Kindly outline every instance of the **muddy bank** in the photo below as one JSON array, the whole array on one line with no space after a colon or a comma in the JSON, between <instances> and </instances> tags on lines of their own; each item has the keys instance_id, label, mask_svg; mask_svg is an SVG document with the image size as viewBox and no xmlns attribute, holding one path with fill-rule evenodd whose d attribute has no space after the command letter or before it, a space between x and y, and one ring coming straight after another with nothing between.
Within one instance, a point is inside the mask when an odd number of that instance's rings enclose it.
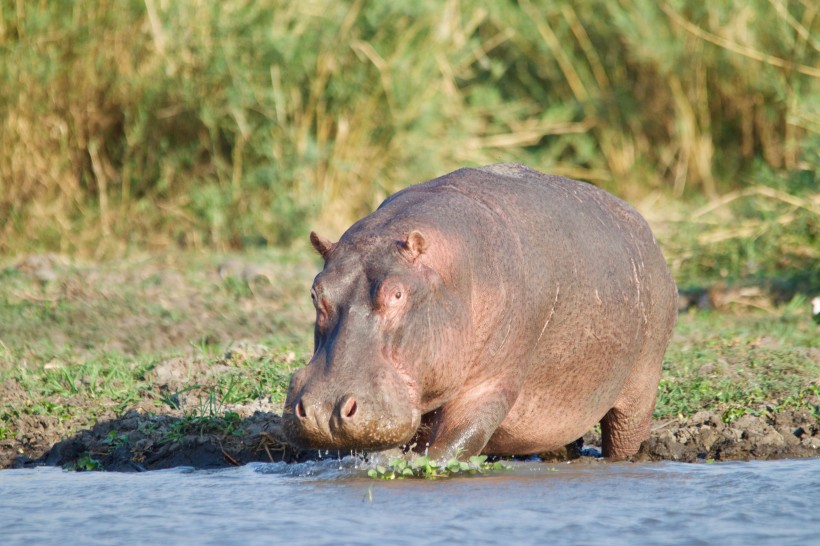
<instances>
[{"instance_id":1,"label":"muddy bank","mask_svg":"<svg viewBox=\"0 0 820 546\"><path fill-rule=\"evenodd\" d=\"M221 257L156 257L105 264L81 264L53 256L26 258L0 270L0 468L43 464L115 470L157 469L182 465L206 468L260 461L293 461L316 457L316 452L299 452L285 445L279 429L279 415L291 372L308 362L313 316L306 294L317 266L306 252ZM816 346L817 327L804 300L775 308L775 298L763 289L682 293L678 327L669 348L659 394L657 415L692 415L686 420L656 421L652 435L636 459L692 461L820 456L818 429L820 416L820 350ZM762 416L745 416L725 425L722 415L736 416L748 411ZM544 458L563 460L580 452L577 448ZM593 432L585 436L586 447L598 445L599 438ZM767 310L759 313L729 313L734 308ZM720 413L694 413L707 407Z\"/></svg>"},{"instance_id":2,"label":"muddy bank","mask_svg":"<svg viewBox=\"0 0 820 546\"><path fill-rule=\"evenodd\" d=\"M260 402L254 404L228 408L224 417L194 418L183 416L178 410L159 415L146 412L138 407L119 418L102 420L95 425L65 439L48 435L49 423L32 423L32 428L42 428L40 441L28 445L8 440L0 442L0 468L16 468L37 465L54 465L83 470L138 471L184 466L211 468L245 464L254 461L272 462L279 461L293 462L316 458L317 451L299 451L287 445L281 433L278 416L270 403ZM799 409L763 416L746 415L729 424L723 423L719 414L702 412L688 419L656 422L651 436L633 461L656 461L667 460L689 462L820 457L820 422L809 410ZM564 449L557 453L543 454L542 459L552 462L575 459L579 462L592 462L598 452L600 436L592 431L583 438L585 449Z\"/></svg>"}]
</instances>

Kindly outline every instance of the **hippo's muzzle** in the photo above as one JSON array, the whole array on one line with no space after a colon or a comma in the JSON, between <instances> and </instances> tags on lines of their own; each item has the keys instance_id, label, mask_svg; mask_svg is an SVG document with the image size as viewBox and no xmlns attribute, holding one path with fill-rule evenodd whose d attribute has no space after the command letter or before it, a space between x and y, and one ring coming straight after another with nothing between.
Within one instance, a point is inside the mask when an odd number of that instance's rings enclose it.
<instances>
[{"instance_id":1,"label":"hippo's muzzle","mask_svg":"<svg viewBox=\"0 0 820 546\"><path fill-rule=\"evenodd\" d=\"M408 443L415 434L420 422L420 415L412 406L407 396L400 396L400 392L387 392L377 384L369 393L356 393L350 389L341 390L342 394L315 393L305 388L293 388L301 383L298 371L294 376L283 416L283 428L289 442L301 448L352 450L380 450L399 446Z\"/></svg>"}]
</instances>

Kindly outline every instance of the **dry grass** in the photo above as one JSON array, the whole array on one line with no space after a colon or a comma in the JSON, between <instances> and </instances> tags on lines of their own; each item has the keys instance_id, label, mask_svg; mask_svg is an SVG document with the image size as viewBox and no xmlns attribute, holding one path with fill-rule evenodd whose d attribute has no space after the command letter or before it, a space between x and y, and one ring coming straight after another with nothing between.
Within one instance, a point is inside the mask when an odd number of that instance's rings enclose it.
<instances>
[{"instance_id":1,"label":"dry grass","mask_svg":"<svg viewBox=\"0 0 820 546\"><path fill-rule=\"evenodd\" d=\"M639 206L647 217L664 249L667 259L680 286L709 286L715 283L735 285L750 290L769 289L773 294L756 293L748 300L752 306L759 306L762 300L769 301L770 296L785 302L798 292L813 295L820 292L820 194L810 189L786 191L775 186L770 180L770 185L755 184L727 193L700 206L671 201L667 198L644 200Z\"/></svg>"},{"instance_id":2,"label":"dry grass","mask_svg":"<svg viewBox=\"0 0 820 546\"><path fill-rule=\"evenodd\" d=\"M409 5L313 0L302 2L228 0L217 5L198 0L98 0L88 3L10 3L0 9L0 253L43 249L102 257L139 249L177 247L222 249L287 243L306 232L306 221L334 234L398 188L463 166L515 160L543 170L595 182L633 200L656 190L678 197L706 196L718 204L742 189L758 170L817 173L820 130L818 79L820 20L816 4L802 1L734 2L704 6L648 0L508 3L454 0Z\"/></svg>"}]
</instances>

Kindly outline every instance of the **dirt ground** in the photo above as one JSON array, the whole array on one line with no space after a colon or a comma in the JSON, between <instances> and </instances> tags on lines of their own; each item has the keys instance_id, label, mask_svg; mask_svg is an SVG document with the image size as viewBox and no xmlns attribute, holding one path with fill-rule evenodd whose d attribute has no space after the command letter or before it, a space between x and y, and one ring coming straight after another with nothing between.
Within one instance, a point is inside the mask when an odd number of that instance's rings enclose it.
<instances>
[{"instance_id":1,"label":"dirt ground","mask_svg":"<svg viewBox=\"0 0 820 546\"><path fill-rule=\"evenodd\" d=\"M159 412L154 401L144 400L118 418L113 414L102 418L93 426L68 437L61 437L65 424L50 416L21 415L15 426L22 432L17 438L0 441L0 468L18 468L39 465L56 465L78 470L141 471L183 466L210 468L240 465L254 461L272 462L277 461L296 462L318 457L316 451L300 451L287 445L280 430L278 407L265 400L225 408L233 422L207 420L195 421L185 417L183 410L167 407ZM633 459L637 461L656 461L665 460L689 462L820 457L820 423L806 408L781 412L773 415L746 415L729 424L722 422L720 414L701 412L689 418L654 423L652 434ZM599 455L600 435L591 431L583 439L585 449L567 449L541 456L546 461L555 462L577 458L578 462L591 461ZM22 394L12 380L0 385L0 401Z\"/></svg>"}]
</instances>

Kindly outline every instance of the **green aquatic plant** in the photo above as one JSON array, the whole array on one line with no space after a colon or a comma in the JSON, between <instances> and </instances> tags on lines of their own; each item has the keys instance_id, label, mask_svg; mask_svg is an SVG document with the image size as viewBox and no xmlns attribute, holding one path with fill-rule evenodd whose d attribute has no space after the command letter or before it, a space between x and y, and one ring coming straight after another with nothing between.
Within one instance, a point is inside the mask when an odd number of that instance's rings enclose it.
<instances>
[{"instance_id":1,"label":"green aquatic plant","mask_svg":"<svg viewBox=\"0 0 820 546\"><path fill-rule=\"evenodd\" d=\"M453 458L445 462L436 461L428 456L423 456L412 459L407 459L399 457L391 459L387 466L378 465L368 471L368 476L373 479L392 480L396 479L415 478L434 479L451 477L457 474L473 475L478 474L484 474L492 471L507 470L512 468L500 461L488 462L486 455L471 456L466 462Z\"/></svg>"},{"instance_id":2,"label":"green aquatic plant","mask_svg":"<svg viewBox=\"0 0 820 546\"><path fill-rule=\"evenodd\" d=\"M85 471L99 471L104 470L101 462L93 457L90 453L84 453L74 462L64 466L64 470L71 470L80 472Z\"/></svg>"}]
</instances>

